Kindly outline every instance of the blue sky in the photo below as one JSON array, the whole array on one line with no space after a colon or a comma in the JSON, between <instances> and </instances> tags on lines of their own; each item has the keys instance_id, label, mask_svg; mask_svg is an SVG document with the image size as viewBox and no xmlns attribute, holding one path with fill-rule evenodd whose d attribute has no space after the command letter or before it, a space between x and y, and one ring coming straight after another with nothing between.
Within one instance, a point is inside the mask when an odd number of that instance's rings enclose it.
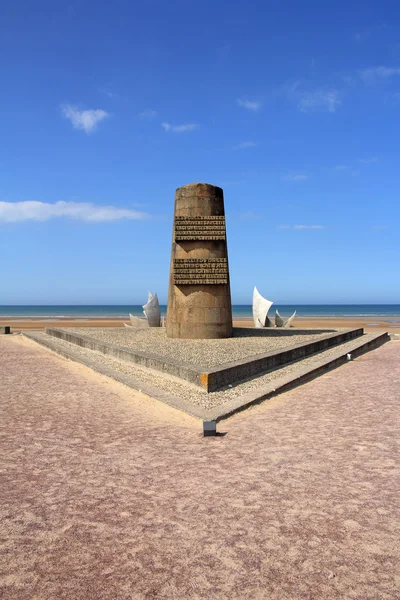
<instances>
[{"instance_id":1,"label":"blue sky","mask_svg":"<svg viewBox=\"0 0 400 600\"><path fill-rule=\"evenodd\" d=\"M0 5L1 112L0 119L0 304L145 303L148 289L158 293L162 303L167 297L174 192L178 186L198 181L216 184L224 188L232 294L234 304L250 304L253 286L276 303L400 303L399 228L400 3L388 0L327 2L306 0L254 1L159 1L15 0Z\"/></svg>"}]
</instances>

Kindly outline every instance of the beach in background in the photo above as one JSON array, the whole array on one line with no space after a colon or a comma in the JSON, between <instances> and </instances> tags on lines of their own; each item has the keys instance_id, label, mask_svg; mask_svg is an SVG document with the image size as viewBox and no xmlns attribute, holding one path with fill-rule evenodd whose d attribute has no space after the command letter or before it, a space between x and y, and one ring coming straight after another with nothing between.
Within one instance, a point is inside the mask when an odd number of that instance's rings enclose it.
<instances>
[{"instance_id":1,"label":"beach in background","mask_svg":"<svg viewBox=\"0 0 400 600\"><path fill-rule=\"evenodd\" d=\"M79 306L75 305L69 306L0 306L0 325L9 325L12 332L28 330L42 330L48 327L122 327L124 322L129 322L129 313L139 316L143 316L142 307L138 305L121 305L113 306L101 305ZM284 318L289 316L297 309L297 314L294 324L294 328L314 328L318 329L350 327L363 327L365 331L387 331L391 333L400 333L400 305L273 305L269 316L274 317L276 307ZM233 305L232 309L234 325L248 327L253 326L251 305ZM165 317L166 306L162 304L161 309Z\"/></svg>"}]
</instances>

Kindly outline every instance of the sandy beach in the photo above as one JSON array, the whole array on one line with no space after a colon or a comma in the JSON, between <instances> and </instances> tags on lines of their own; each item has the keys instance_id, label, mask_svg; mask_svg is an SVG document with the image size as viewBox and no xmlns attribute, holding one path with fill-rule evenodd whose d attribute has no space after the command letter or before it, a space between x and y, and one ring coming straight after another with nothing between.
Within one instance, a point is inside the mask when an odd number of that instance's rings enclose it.
<instances>
[{"instance_id":1,"label":"sandy beach","mask_svg":"<svg viewBox=\"0 0 400 600\"><path fill-rule=\"evenodd\" d=\"M399 343L392 342L310 382L221 423L219 437L202 438L197 420L79 365L55 355L21 336L0 336L0 390L4 391L0 408L1 503L2 571L0 578L0 597L5 599L110 600L188 599L239 600L336 600L341 597L356 600L394 600L400 597L399 562L400 556L398 421Z\"/></svg>"},{"instance_id":2,"label":"sandy beach","mask_svg":"<svg viewBox=\"0 0 400 600\"><path fill-rule=\"evenodd\" d=\"M321 318L297 317L294 323L294 328L300 329L305 328L323 329L336 328L354 328L363 327L365 332L387 331L390 333L400 333L400 316L390 317L370 317L341 317ZM128 318L94 318L90 319L86 318L75 319L67 318L46 319L34 318L22 318L15 317L11 318L0 318L0 326L9 325L12 332L39 330L43 330L48 327L123 327L123 322L129 322ZM234 326L239 327L252 327L253 323L252 319L234 319Z\"/></svg>"}]
</instances>

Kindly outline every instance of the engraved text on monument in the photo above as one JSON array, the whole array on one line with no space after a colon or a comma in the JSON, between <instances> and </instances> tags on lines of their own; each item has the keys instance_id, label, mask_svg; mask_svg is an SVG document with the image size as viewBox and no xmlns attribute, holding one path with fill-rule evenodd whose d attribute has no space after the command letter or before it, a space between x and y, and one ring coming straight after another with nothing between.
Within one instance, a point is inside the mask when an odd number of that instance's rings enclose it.
<instances>
[{"instance_id":1,"label":"engraved text on monument","mask_svg":"<svg viewBox=\"0 0 400 600\"><path fill-rule=\"evenodd\" d=\"M173 266L173 276L175 285L189 285L214 284L212 285L225 284L228 282L228 266L226 258L216 258L202 259L189 258L185 259L174 259Z\"/></svg>"},{"instance_id":2,"label":"engraved text on monument","mask_svg":"<svg viewBox=\"0 0 400 600\"><path fill-rule=\"evenodd\" d=\"M187 217L177 216L175 219L175 241L207 240L224 241L226 240L225 228L225 216L211 216Z\"/></svg>"}]
</instances>

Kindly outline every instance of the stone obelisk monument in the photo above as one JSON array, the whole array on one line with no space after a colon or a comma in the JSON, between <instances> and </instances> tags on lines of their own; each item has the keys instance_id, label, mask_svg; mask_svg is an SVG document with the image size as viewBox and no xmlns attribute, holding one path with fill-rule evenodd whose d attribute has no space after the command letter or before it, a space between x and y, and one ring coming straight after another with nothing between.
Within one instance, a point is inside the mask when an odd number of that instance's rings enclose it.
<instances>
[{"instance_id":1,"label":"stone obelisk monument","mask_svg":"<svg viewBox=\"0 0 400 600\"><path fill-rule=\"evenodd\" d=\"M223 192L221 188L208 184L197 183L183 186L176 190L168 302L166 332L169 338L198 339L226 338L232 336L232 314L229 275Z\"/></svg>"}]
</instances>

